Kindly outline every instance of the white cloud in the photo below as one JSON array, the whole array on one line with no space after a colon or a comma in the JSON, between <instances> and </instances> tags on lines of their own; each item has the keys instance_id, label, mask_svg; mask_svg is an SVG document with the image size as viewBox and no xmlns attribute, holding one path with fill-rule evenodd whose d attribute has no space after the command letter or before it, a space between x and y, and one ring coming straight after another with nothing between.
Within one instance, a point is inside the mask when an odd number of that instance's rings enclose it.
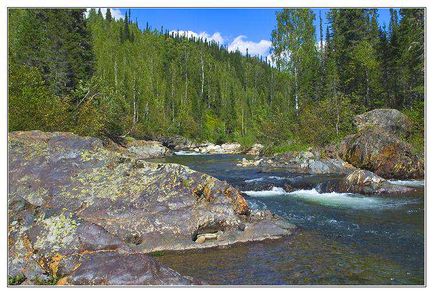
<instances>
[{"instance_id":1,"label":"white cloud","mask_svg":"<svg viewBox=\"0 0 434 295\"><path fill-rule=\"evenodd\" d=\"M224 39L220 33L221 32L215 32L214 34L210 35L208 33L204 32L197 33L192 31L186 30L188 31L182 30L179 31L173 30L169 32L171 33L177 34L180 36L185 36L189 38L193 37L198 38L202 38L208 41L214 41L220 44L223 44L224 40Z\"/></svg>"},{"instance_id":2,"label":"white cloud","mask_svg":"<svg viewBox=\"0 0 434 295\"><path fill-rule=\"evenodd\" d=\"M111 13L113 18L117 20L124 17L122 13L119 9L111 9ZM104 19L106 14L107 8L100 8ZM87 8L89 9L86 9L85 16L88 17L89 13L89 12L91 8ZM94 8L96 9L97 12L98 10L98 8Z\"/></svg>"},{"instance_id":3,"label":"white cloud","mask_svg":"<svg viewBox=\"0 0 434 295\"><path fill-rule=\"evenodd\" d=\"M268 40L262 40L258 42L256 42L245 40L247 37L243 35L240 35L234 39L228 47L228 51L232 52L238 50L243 54L247 53L246 52L246 49L248 49L249 55L255 56L257 55L261 56L266 57L268 58L269 54L272 44L272 42Z\"/></svg>"}]
</instances>

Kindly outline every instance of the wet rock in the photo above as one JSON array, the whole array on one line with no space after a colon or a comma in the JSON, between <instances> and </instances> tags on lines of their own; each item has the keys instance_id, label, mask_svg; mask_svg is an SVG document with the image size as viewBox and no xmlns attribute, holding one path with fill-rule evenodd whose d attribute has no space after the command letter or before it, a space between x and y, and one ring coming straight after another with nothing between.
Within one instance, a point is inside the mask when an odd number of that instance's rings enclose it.
<instances>
[{"instance_id":1,"label":"wet rock","mask_svg":"<svg viewBox=\"0 0 434 295\"><path fill-rule=\"evenodd\" d=\"M93 254L87 254L82 256L78 268L62 280L61 284L84 285L188 285L194 282L190 279L186 278L169 268L164 266L153 258L140 253L128 254L121 254L113 252L101 252Z\"/></svg>"},{"instance_id":2,"label":"wet rock","mask_svg":"<svg viewBox=\"0 0 434 295\"><path fill-rule=\"evenodd\" d=\"M147 162L123 149L107 149L99 139L77 136L71 133L47 133L34 131L9 133L9 181L8 212L10 216L8 230L9 258L8 271L10 276L25 274L28 283L37 281L39 277L64 278L60 283L79 284L174 284L191 283L191 281L137 253L143 253L166 250L179 250L210 247L280 237L293 233L293 228L275 216L250 217L250 207L240 192L223 181L180 165ZM218 239L211 239L202 244L195 243L191 236L214 234L218 232ZM113 270L115 265L120 265L120 269L107 274L108 268L102 263L105 259ZM245 225L245 231L238 230L240 223ZM131 267L143 263L139 268Z\"/></svg>"},{"instance_id":3,"label":"wet rock","mask_svg":"<svg viewBox=\"0 0 434 295\"><path fill-rule=\"evenodd\" d=\"M354 121L359 131L368 128L381 128L386 132L398 136L408 136L411 130L411 123L407 116L395 109L374 109L374 110L355 116Z\"/></svg>"},{"instance_id":4,"label":"wet rock","mask_svg":"<svg viewBox=\"0 0 434 295\"><path fill-rule=\"evenodd\" d=\"M328 192L339 192L343 193L347 192L351 193L368 194L399 194L408 193L415 190L412 188L392 184L385 179L371 172L366 170L358 169L343 179L339 180L332 181L321 184L318 188L321 193Z\"/></svg>"},{"instance_id":5,"label":"wet rock","mask_svg":"<svg viewBox=\"0 0 434 295\"><path fill-rule=\"evenodd\" d=\"M347 136L341 143L339 151L339 156L344 160L359 168L369 170L385 178L408 179L419 179L424 177L424 166L423 162L412 150L411 146L394 135L390 133L386 133L382 128L365 128L355 134Z\"/></svg>"},{"instance_id":6,"label":"wet rock","mask_svg":"<svg viewBox=\"0 0 434 295\"><path fill-rule=\"evenodd\" d=\"M126 147L129 152L134 153L137 157L145 159L150 158L155 158L164 157L170 155L171 151L161 143L157 141L134 140L127 141Z\"/></svg>"}]
</instances>

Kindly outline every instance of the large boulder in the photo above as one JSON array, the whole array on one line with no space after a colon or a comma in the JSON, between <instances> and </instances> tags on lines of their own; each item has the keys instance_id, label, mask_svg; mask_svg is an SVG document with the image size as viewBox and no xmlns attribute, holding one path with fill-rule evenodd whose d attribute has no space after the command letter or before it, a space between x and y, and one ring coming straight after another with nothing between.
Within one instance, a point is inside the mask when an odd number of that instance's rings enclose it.
<instances>
[{"instance_id":1,"label":"large boulder","mask_svg":"<svg viewBox=\"0 0 434 295\"><path fill-rule=\"evenodd\" d=\"M77 136L71 133L48 133L37 131L13 132L9 134L9 190L8 201L9 225L8 229L9 257L8 271L11 278L23 275L33 284L39 279L63 278L60 282L70 284L189 284L194 282L159 264L150 257L141 255L148 252L212 247L250 241L281 237L292 233L295 227L276 216L264 216L250 215L250 208L240 192L225 182L177 164L164 164L147 162L124 149L106 149L99 139ZM196 238L212 233L216 238L199 243ZM122 271L106 272L118 264ZM109 261L111 266L104 265L103 260Z\"/></svg>"},{"instance_id":2,"label":"large boulder","mask_svg":"<svg viewBox=\"0 0 434 295\"><path fill-rule=\"evenodd\" d=\"M423 162L412 150L410 145L391 133L387 133L383 128L377 128L371 127L362 129L357 133L346 137L341 143L339 150L339 156L344 160L356 167L369 170L385 178L407 179L420 178L424 178L424 167Z\"/></svg>"},{"instance_id":3,"label":"large boulder","mask_svg":"<svg viewBox=\"0 0 434 295\"><path fill-rule=\"evenodd\" d=\"M367 170L357 169L344 178L343 179L326 182L318 186L319 192L332 192L368 194L400 194L412 192L415 190L408 187L397 185L392 184L385 179Z\"/></svg>"},{"instance_id":4,"label":"large boulder","mask_svg":"<svg viewBox=\"0 0 434 295\"><path fill-rule=\"evenodd\" d=\"M388 133L398 136L408 136L411 130L411 123L407 116L395 109L374 109L374 110L355 116L354 121L359 131L368 128L374 128L376 129L381 128Z\"/></svg>"}]
</instances>

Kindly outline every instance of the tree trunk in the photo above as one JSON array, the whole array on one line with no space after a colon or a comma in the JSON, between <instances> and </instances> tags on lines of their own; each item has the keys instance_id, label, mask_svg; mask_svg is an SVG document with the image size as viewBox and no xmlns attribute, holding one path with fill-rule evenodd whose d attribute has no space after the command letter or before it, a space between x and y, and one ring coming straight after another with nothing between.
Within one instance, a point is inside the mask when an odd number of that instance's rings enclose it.
<instances>
[{"instance_id":1,"label":"tree trunk","mask_svg":"<svg viewBox=\"0 0 434 295\"><path fill-rule=\"evenodd\" d=\"M365 72L366 78L366 91L365 102L365 106L369 108L369 94L370 90L369 85L369 80L368 71L366 68Z\"/></svg>"},{"instance_id":2,"label":"tree trunk","mask_svg":"<svg viewBox=\"0 0 434 295\"><path fill-rule=\"evenodd\" d=\"M203 100L204 88L204 65L203 56L201 52L201 97Z\"/></svg>"},{"instance_id":3,"label":"tree trunk","mask_svg":"<svg viewBox=\"0 0 434 295\"><path fill-rule=\"evenodd\" d=\"M115 83L115 91L117 91L118 80L117 71L117 64L116 59L114 63L114 67Z\"/></svg>"},{"instance_id":4,"label":"tree trunk","mask_svg":"<svg viewBox=\"0 0 434 295\"><path fill-rule=\"evenodd\" d=\"M297 117L299 113L299 105L298 88L298 80L297 69L295 69L295 109Z\"/></svg>"}]
</instances>

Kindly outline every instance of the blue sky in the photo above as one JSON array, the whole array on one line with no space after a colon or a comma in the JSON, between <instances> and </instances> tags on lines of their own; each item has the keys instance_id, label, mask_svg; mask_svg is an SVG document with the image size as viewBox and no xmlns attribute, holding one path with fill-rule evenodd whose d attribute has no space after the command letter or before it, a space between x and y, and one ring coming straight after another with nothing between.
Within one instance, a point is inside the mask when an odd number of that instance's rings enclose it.
<instances>
[{"instance_id":1,"label":"blue sky","mask_svg":"<svg viewBox=\"0 0 434 295\"><path fill-rule=\"evenodd\" d=\"M250 54L267 56L271 45L270 39L271 33L275 26L275 13L280 9L250 9L246 8L234 9L203 9L199 8L153 9L148 8L144 9L131 9L132 21L137 19L140 29L145 28L147 22L153 28L160 30L162 25L165 30L176 31L180 30L184 34L193 35L215 40L228 46L229 51L238 48L243 54L248 47ZM315 24L317 35L317 39L319 39L319 14L322 14L324 25L324 32L327 24L326 15L329 9L313 9L316 15ZM379 23L387 25L390 17L389 9L379 9ZM112 13L117 18L122 17L127 9L112 9Z\"/></svg>"}]
</instances>

